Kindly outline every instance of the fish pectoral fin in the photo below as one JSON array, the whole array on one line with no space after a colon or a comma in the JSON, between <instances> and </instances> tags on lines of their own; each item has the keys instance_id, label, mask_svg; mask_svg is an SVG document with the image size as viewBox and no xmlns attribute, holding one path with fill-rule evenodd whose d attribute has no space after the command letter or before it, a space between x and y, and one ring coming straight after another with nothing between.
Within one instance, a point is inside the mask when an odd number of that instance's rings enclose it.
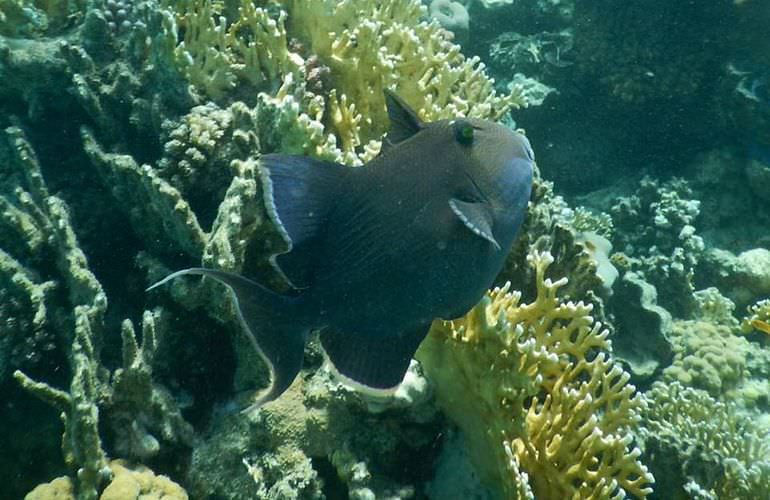
<instances>
[{"instance_id":1,"label":"fish pectoral fin","mask_svg":"<svg viewBox=\"0 0 770 500\"><path fill-rule=\"evenodd\" d=\"M469 229L475 234L490 242L498 251L502 249L492 233L492 223L493 219L488 207L483 202L468 202L453 198L448 202L452 210L468 229Z\"/></svg>"},{"instance_id":2,"label":"fish pectoral fin","mask_svg":"<svg viewBox=\"0 0 770 500\"><path fill-rule=\"evenodd\" d=\"M382 394L395 390L402 381L417 348L428 332L429 323L408 330L399 335L394 334L350 333L342 332L329 328L323 330L320 334L321 344L331 366L344 382L363 392Z\"/></svg>"}]
</instances>

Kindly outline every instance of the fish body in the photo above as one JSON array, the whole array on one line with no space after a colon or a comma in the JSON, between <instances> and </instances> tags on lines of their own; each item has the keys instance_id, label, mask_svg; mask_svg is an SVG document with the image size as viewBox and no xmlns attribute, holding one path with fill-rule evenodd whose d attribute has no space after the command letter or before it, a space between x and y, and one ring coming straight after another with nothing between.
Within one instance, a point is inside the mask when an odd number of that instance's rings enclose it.
<instances>
[{"instance_id":1,"label":"fish body","mask_svg":"<svg viewBox=\"0 0 770 500\"><path fill-rule=\"evenodd\" d=\"M267 212L289 246L287 252L271 257L271 261L297 291L296 297L280 296L241 276L196 267L172 274L154 287L182 274L204 274L225 283L234 291L242 321L256 348L271 368L272 384L256 404L275 399L290 385L301 367L303 350L308 332L317 328L326 357L341 376L352 384L374 390L391 390L401 382L413 355L435 318L458 318L475 305L496 277L523 221L531 191L533 154L526 138L490 121L461 118L424 124L399 98L389 92L386 96L391 128L383 143L383 152L369 163L357 169L299 156L267 155L260 158L259 167Z\"/></svg>"}]
</instances>

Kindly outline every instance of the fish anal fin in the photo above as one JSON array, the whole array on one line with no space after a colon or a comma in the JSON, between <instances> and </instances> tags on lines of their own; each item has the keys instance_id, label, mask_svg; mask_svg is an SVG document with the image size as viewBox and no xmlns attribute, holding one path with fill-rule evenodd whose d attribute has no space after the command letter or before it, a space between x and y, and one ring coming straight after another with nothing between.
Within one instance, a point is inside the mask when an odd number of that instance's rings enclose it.
<instances>
[{"instance_id":1,"label":"fish anal fin","mask_svg":"<svg viewBox=\"0 0 770 500\"><path fill-rule=\"evenodd\" d=\"M421 325L397 335L382 335L347 333L328 328L323 330L320 335L321 344L332 367L346 383L361 391L382 394L396 389L402 381L417 348L427 333L429 325Z\"/></svg>"},{"instance_id":2,"label":"fish anal fin","mask_svg":"<svg viewBox=\"0 0 770 500\"><path fill-rule=\"evenodd\" d=\"M497 250L502 249L493 234L492 229L493 218L488 206L481 202L468 202L453 198L448 202L452 210L465 226L478 236L490 242Z\"/></svg>"},{"instance_id":3,"label":"fish anal fin","mask_svg":"<svg viewBox=\"0 0 770 500\"><path fill-rule=\"evenodd\" d=\"M239 319L252 346L267 365L271 375L271 383L248 409L254 409L280 396L292 383L302 367L305 343L309 329L303 322L297 311L296 299L277 294L250 280L239 275L219 270L202 268L189 268L174 273L147 289L152 289L182 275L203 275L226 285L232 292L236 300L236 308Z\"/></svg>"}]
</instances>

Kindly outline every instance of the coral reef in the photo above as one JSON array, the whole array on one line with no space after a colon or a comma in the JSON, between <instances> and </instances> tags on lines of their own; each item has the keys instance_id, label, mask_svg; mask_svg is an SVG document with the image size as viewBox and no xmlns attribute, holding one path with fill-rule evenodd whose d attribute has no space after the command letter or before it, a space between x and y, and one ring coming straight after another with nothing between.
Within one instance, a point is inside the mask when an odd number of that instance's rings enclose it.
<instances>
[{"instance_id":1,"label":"coral reef","mask_svg":"<svg viewBox=\"0 0 770 500\"><path fill-rule=\"evenodd\" d=\"M700 275L700 280L710 285L714 285L718 288L741 309L748 306L759 298L770 295L770 251L765 248L756 248L742 252L738 256L728 250L712 248L705 253L699 267Z\"/></svg>"},{"instance_id":2,"label":"coral reef","mask_svg":"<svg viewBox=\"0 0 770 500\"><path fill-rule=\"evenodd\" d=\"M770 321L770 299L762 300L748 307L749 315L741 322L740 326L742 333L749 333L755 329L760 330L766 333L770 334L770 329L766 326Z\"/></svg>"},{"instance_id":3,"label":"coral reef","mask_svg":"<svg viewBox=\"0 0 770 500\"><path fill-rule=\"evenodd\" d=\"M20 421L34 394L61 412L63 459L30 460L24 436L4 435L3 481L14 499L49 478L68 474L34 493L97 498L187 494L159 474L171 476L196 498L445 498L449 492L482 498L651 497L652 476L642 464L650 460L660 497L757 498L769 485L766 447L770 388L767 227L767 51L732 53L747 37L726 32L727 18L747 27L760 2L714 4L690 20L691 6L655 5L645 17L635 4L611 9L602 1L474 2L470 20L450 2L434 2L434 13L452 6L460 15L441 26L417 0L280 0L6 1L0 7L0 391L9 402L2 411ZM436 323L420 353L426 374L414 363L401 390L392 399L371 401L332 380L314 343L306 352L306 368L285 397L249 414L238 413L268 376L239 330L230 297L209 280L183 279L147 296L143 288L176 267L202 265L246 274L278 290L287 287L265 259L284 245L263 212L256 163L264 152L302 154L357 166L377 155L388 121L383 96L383 89L396 90L426 121L464 115L501 120L527 126L544 172L569 194L624 176L628 183L579 201L592 209L575 208L538 175L526 224L497 284L510 280L519 291L495 290L461 320ZM41 418L32 442L56 443L58 430ZM670 168L689 180L637 180L641 174ZM706 32L711 50L689 50ZM544 102L560 116L523 108ZM658 380L642 399L629 379L646 387ZM496 82L474 54L487 55ZM695 147L705 153L681 159ZM734 308L749 314L739 323ZM645 444L641 457L633 436ZM651 117L637 111L655 107Z\"/></svg>"},{"instance_id":4,"label":"coral reef","mask_svg":"<svg viewBox=\"0 0 770 500\"><path fill-rule=\"evenodd\" d=\"M105 413L117 432L118 441L125 440L134 444L116 445L128 457L148 458L158 452L159 444L153 433L168 443L191 444L192 430L182 418L174 400L151 380L152 355L156 347L155 315L146 312L143 324L142 346L139 350L131 321L126 321L123 327L124 367L115 372L111 381L109 371L102 365L99 355L103 342L104 319L107 301L103 288L91 270L70 222L68 208L61 199L49 194L37 158L19 127L9 127L3 133L4 174L15 189L1 198L5 209L2 221L2 233L21 245L5 247L16 256L3 252L7 279L16 286L7 291L13 295L30 293L25 301L35 314L31 323L51 328L57 343L70 344L69 357L72 379L66 392L42 382L36 382L17 369L13 374L22 386L60 411L64 425L62 448L65 462L77 475L77 490L80 498L96 498L101 485L111 476L99 431L100 414ZM51 287L61 287L63 293L44 307L45 295L36 293L39 288L31 287L29 277L39 273L52 277ZM17 319L11 309L4 322L18 324L26 318ZM27 344L21 339L14 339L21 345ZM5 346L19 349L18 345Z\"/></svg>"},{"instance_id":5,"label":"coral reef","mask_svg":"<svg viewBox=\"0 0 770 500\"><path fill-rule=\"evenodd\" d=\"M536 294L535 270L527 262L527 257L532 249L550 253L555 261L548 267L553 276L562 276L569 279L560 292L566 297L592 303L596 309L593 314L603 318L603 298L608 291L607 283L597 271L601 258L586 237L588 233L609 236L612 230L611 221L606 214L594 213L582 208L572 209L562 197L556 194L552 183L542 179L536 170L532 197L526 219L504 269L495 282L501 284L507 281L519 284L524 297L531 298Z\"/></svg>"},{"instance_id":6,"label":"coral reef","mask_svg":"<svg viewBox=\"0 0 770 500\"><path fill-rule=\"evenodd\" d=\"M306 493L331 497L344 489L361 498L414 496L427 480L440 423L418 384L392 402L364 402L325 379L307 395L248 417L215 410L245 403L247 396L226 402L230 389L251 393L267 376L240 334L229 297L213 283L181 280L169 287L169 294L145 296L142 288L180 263L207 265L261 277L278 289L283 285L264 259L282 243L264 217L255 167L259 154L281 150L359 165L376 154L387 123L382 88L394 88L428 119L464 115L501 119L510 109L528 104L517 89L499 96L478 59L466 59L444 28L423 20L427 11L413 0L377 6L365 1L287 2L262 6L250 1L106 1L85 5L78 1L36 2L23 14L15 1L3 3L0 18L0 105L4 115L0 159L1 319L11 333L0 340L0 375L7 379L12 372L25 389L62 412L64 462L54 474L47 468L17 484L17 496L68 468L70 490L80 498L97 498L116 488L107 485L126 471L111 458L125 458L190 482L195 492L213 492L230 497ZM252 433L221 462L226 444L239 438L225 423L240 418ZM407 474L399 468L403 457L424 454L430 458ZM212 426L212 438L199 441L190 421ZM8 468L11 477L28 463L20 461ZM303 424L309 431L292 435L291 427ZM309 378L319 363L317 354L307 371ZM232 346L217 336L231 332ZM218 366L216 352L223 352L227 361ZM232 481L211 480L213 471ZM246 455L244 442L256 451ZM370 432L356 439L362 427Z\"/></svg>"},{"instance_id":7,"label":"coral reef","mask_svg":"<svg viewBox=\"0 0 770 500\"><path fill-rule=\"evenodd\" d=\"M770 220L770 212L767 202L762 199L761 194L763 184L752 178L761 167L759 160L752 160L739 151L726 149L710 150L696 156L686 167L683 172L697 199L701 201L701 213L698 221L699 231L708 245L737 253L753 248L770 245L770 235L766 235L762 228L766 226Z\"/></svg>"},{"instance_id":8,"label":"coral reef","mask_svg":"<svg viewBox=\"0 0 770 500\"><path fill-rule=\"evenodd\" d=\"M747 374L745 365L750 345L745 339L736 335L731 327L703 321L675 321L671 336L674 354L673 364L663 371L663 381L677 381L686 386L704 390L714 397L719 397L736 386Z\"/></svg>"},{"instance_id":9,"label":"coral reef","mask_svg":"<svg viewBox=\"0 0 770 500\"><path fill-rule=\"evenodd\" d=\"M537 296L532 303L520 303L521 294L508 292L508 286L493 291L462 319L449 322L436 322L417 355L435 386L438 404L464 432L471 451L471 458L482 477L504 498L572 498L624 498L628 495L642 499L651 493L652 477L638 459L641 452L631 447L632 439L629 428L637 422L642 403L626 373L613 360L607 331L590 316L592 306L559 300L557 293L567 282L563 278L554 282L544 276L553 259L548 253L533 253L528 261L536 270Z\"/></svg>"}]
</instances>

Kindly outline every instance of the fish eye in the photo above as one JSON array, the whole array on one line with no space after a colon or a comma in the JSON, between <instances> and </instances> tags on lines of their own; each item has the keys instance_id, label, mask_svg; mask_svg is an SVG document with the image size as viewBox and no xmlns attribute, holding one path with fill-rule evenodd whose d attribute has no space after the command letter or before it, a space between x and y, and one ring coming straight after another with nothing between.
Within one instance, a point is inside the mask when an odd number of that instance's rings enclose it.
<instances>
[{"instance_id":1,"label":"fish eye","mask_svg":"<svg viewBox=\"0 0 770 500\"><path fill-rule=\"evenodd\" d=\"M455 139L461 144L465 145L469 145L473 143L474 135L474 129L472 125L467 120L461 119L456 119L453 124Z\"/></svg>"}]
</instances>

